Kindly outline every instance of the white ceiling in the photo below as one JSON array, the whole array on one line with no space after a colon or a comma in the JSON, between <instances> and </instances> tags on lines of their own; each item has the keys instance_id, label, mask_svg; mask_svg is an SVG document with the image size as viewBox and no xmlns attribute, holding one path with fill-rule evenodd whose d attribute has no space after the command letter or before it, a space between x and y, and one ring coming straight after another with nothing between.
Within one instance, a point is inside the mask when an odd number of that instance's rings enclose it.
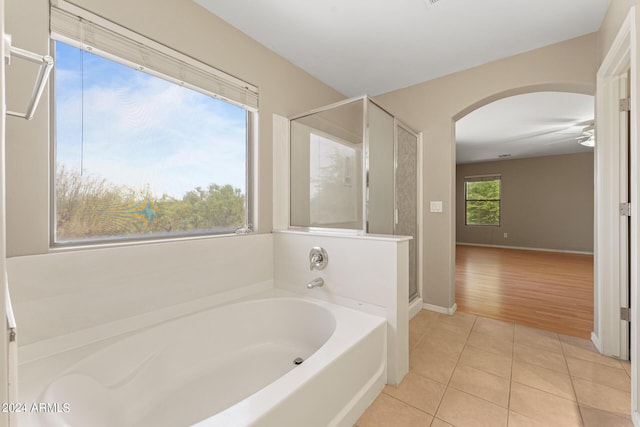
<instances>
[{"instance_id":1,"label":"white ceiling","mask_svg":"<svg viewBox=\"0 0 640 427\"><path fill-rule=\"evenodd\" d=\"M194 0L213 13L346 96L377 95L582 35L598 31L611 0L290 0ZM500 154L511 154L511 158L540 156L589 150L569 139L581 133L582 127L570 128L574 124L593 119L593 98L583 95L540 93L506 99L487 106L465 117L457 127L457 156L460 163L495 159Z\"/></svg>"},{"instance_id":2,"label":"white ceiling","mask_svg":"<svg viewBox=\"0 0 640 427\"><path fill-rule=\"evenodd\" d=\"M520 95L502 99L475 110L456 123L456 163L466 163L497 160L504 154L509 159L588 152L594 150L578 143L578 138L583 135L583 129L594 121L594 96L560 92L539 92Z\"/></svg>"},{"instance_id":3,"label":"white ceiling","mask_svg":"<svg viewBox=\"0 0 640 427\"><path fill-rule=\"evenodd\" d=\"M599 28L611 0L440 0L430 6L431 0L194 0L201 5L299 67L347 96L377 95L533 49L593 32Z\"/></svg>"}]
</instances>

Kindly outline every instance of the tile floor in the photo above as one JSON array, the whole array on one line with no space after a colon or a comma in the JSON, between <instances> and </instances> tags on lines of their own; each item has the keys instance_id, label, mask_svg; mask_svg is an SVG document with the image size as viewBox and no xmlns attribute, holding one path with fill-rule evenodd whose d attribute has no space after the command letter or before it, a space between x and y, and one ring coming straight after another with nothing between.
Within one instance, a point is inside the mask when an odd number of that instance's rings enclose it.
<instances>
[{"instance_id":1,"label":"tile floor","mask_svg":"<svg viewBox=\"0 0 640 427\"><path fill-rule=\"evenodd\" d=\"M399 386L387 386L357 422L356 427L397 427L430 426L434 427L531 426L569 427L574 426L597 427L632 426L630 418L630 364L600 355L590 341L463 313L450 316L422 310L410 323L410 371Z\"/></svg>"}]
</instances>

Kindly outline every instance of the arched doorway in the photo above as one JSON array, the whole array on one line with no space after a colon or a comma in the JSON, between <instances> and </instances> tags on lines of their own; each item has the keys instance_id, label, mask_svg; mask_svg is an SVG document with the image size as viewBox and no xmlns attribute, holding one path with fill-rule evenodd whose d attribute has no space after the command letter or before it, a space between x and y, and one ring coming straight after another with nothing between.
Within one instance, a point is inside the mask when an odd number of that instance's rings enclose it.
<instances>
[{"instance_id":1,"label":"arched doorway","mask_svg":"<svg viewBox=\"0 0 640 427\"><path fill-rule=\"evenodd\" d=\"M590 95L555 91L539 91L502 98L479 107L456 122L456 305L462 311L589 339L593 328L593 276L594 166L593 147L582 145L593 141L594 97Z\"/></svg>"}]
</instances>

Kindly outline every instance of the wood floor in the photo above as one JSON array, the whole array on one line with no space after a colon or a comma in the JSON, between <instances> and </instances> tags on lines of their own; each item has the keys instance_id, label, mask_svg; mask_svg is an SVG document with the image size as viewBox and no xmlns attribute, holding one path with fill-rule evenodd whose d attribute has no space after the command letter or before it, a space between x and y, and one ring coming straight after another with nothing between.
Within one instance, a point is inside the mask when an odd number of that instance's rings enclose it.
<instances>
[{"instance_id":1,"label":"wood floor","mask_svg":"<svg viewBox=\"0 0 640 427\"><path fill-rule=\"evenodd\" d=\"M593 256L587 255L532 251L458 245L456 249L456 303L459 311L547 330L562 334L584 338L589 338L593 327L594 295Z\"/></svg>"}]
</instances>

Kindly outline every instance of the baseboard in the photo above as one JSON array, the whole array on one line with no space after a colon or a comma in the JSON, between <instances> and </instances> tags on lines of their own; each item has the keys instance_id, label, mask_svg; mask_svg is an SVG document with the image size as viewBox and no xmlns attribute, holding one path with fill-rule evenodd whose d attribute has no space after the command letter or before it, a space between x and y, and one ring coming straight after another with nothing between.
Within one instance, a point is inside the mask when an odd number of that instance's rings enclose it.
<instances>
[{"instance_id":1,"label":"baseboard","mask_svg":"<svg viewBox=\"0 0 640 427\"><path fill-rule=\"evenodd\" d=\"M423 302L422 308L426 310L432 311L444 314L452 315L456 312L457 308L457 304L454 303L450 308L443 307L435 305L424 303Z\"/></svg>"},{"instance_id":2,"label":"baseboard","mask_svg":"<svg viewBox=\"0 0 640 427\"><path fill-rule=\"evenodd\" d=\"M409 303L409 319L411 319L417 315L423 307L423 302L421 297L416 297L413 301Z\"/></svg>"},{"instance_id":3,"label":"baseboard","mask_svg":"<svg viewBox=\"0 0 640 427\"><path fill-rule=\"evenodd\" d=\"M581 251L565 250L555 249L539 248L525 247L502 245L498 245L486 244L474 243L456 242L456 245L465 246L470 246L485 247L496 248L509 249L522 250L535 251L546 252L565 253L574 254L591 255L595 254L591 251Z\"/></svg>"},{"instance_id":4,"label":"baseboard","mask_svg":"<svg viewBox=\"0 0 640 427\"><path fill-rule=\"evenodd\" d=\"M591 340L594 345L598 351L602 354L603 353L602 349L602 345L599 338L595 333L596 332L592 332L591 335Z\"/></svg>"}]
</instances>

